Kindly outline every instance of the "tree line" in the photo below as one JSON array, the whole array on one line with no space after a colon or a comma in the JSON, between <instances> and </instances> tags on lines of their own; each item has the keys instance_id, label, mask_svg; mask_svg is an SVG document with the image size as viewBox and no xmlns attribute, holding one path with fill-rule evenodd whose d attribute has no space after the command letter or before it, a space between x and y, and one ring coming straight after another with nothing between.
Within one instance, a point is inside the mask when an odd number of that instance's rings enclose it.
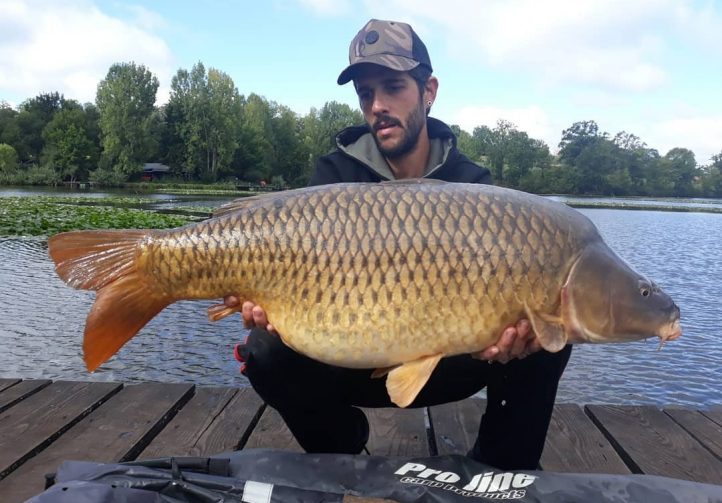
<instances>
[{"instance_id":1,"label":"tree line","mask_svg":"<svg viewBox=\"0 0 722 503\"><path fill-rule=\"evenodd\" d=\"M343 128L364 122L359 111L333 101L302 116L285 106L253 93L243 97L228 74L198 62L189 70L180 68L172 79L168 103L157 106L158 78L144 66L133 63L112 64L105 78L99 83L95 103L82 104L55 92L41 94L22 103L16 109L4 102L0 103L0 184L56 184L61 182L92 181L106 185L118 185L138 179L144 163L159 162L170 166L173 179L208 183L245 181L254 183L262 180L282 186L303 186L309 179L317 158L333 149L335 134ZM537 193L722 197L722 150L705 165L698 165L693 153L687 148L674 148L662 156L636 136L623 131L613 136L600 130L595 121L578 121L563 131L556 156L551 154L548 146L502 119L494 127L478 126L470 133L454 125L460 151L492 170L495 183Z\"/></svg>"}]
</instances>

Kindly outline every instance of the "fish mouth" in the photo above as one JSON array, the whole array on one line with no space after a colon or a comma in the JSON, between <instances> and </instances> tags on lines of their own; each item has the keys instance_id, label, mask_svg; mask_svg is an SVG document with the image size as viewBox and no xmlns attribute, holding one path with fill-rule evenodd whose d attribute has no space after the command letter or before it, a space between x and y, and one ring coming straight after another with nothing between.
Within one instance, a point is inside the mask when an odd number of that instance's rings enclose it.
<instances>
[{"instance_id":1,"label":"fish mouth","mask_svg":"<svg viewBox=\"0 0 722 503\"><path fill-rule=\"evenodd\" d=\"M658 335L660 340L660 344L658 349L661 349L667 341L671 341L677 339L682 335L682 331L679 318L677 318L670 323L670 324L663 327L660 331Z\"/></svg>"}]
</instances>

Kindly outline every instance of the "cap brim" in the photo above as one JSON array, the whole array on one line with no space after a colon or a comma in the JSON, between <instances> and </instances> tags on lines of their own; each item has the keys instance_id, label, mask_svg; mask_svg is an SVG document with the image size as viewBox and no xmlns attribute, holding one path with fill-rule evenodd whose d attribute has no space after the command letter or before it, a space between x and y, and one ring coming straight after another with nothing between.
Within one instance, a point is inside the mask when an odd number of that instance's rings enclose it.
<instances>
[{"instance_id":1,"label":"cap brim","mask_svg":"<svg viewBox=\"0 0 722 503\"><path fill-rule=\"evenodd\" d=\"M381 66L398 71L408 71L418 66L420 63L414 60L400 56L384 54L377 54L368 56L348 66L342 71L337 80L338 85L344 85L353 79L356 72L361 65L368 64L372 64Z\"/></svg>"}]
</instances>

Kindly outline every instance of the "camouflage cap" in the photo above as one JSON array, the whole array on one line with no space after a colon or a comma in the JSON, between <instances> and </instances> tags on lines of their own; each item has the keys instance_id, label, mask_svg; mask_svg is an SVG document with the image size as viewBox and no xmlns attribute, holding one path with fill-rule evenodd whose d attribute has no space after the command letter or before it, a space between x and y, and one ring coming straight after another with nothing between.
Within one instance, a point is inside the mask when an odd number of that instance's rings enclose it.
<instances>
[{"instance_id":1,"label":"camouflage cap","mask_svg":"<svg viewBox=\"0 0 722 503\"><path fill-rule=\"evenodd\" d=\"M358 64L369 63L380 65L398 71L407 71L424 64L431 72L432 68L430 60L426 47L409 24L399 22L371 19L358 33L352 41L349 50L349 66L344 69L339 76L337 81L340 86L353 79L354 73Z\"/></svg>"}]
</instances>

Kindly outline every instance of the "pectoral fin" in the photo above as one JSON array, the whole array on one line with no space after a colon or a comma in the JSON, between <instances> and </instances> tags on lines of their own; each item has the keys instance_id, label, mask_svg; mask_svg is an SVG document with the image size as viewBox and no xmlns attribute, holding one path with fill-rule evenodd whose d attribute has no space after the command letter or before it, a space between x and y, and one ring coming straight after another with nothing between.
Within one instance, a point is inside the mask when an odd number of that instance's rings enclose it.
<instances>
[{"instance_id":1,"label":"pectoral fin","mask_svg":"<svg viewBox=\"0 0 722 503\"><path fill-rule=\"evenodd\" d=\"M542 347L549 352L557 352L564 348L567 343L567 337L563 323L561 318L541 313L536 313L528 309L526 310L533 329L539 340Z\"/></svg>"},{"instance_id":2,"label":"pectoral fin","mask_svg":"<svg viewBox=\"0 0 722 503\"><path fill-rule=\"evenodd\" d=\"M209 307L207 311L208 311L208 317L210 321L214 322L231 315L237 312L241 312L242 307L239 303L239 306L229 307L224 304L216 304Z\"/></svg>"},{"instance_id":3,"label":"pectoral fin","mask_svg":"<svg viewBox=\"0 0 722 503\"><path fill-rule=\"evenodd\" d=\"M385 376L392 370L399 367L399 365L395 365L393 366L381 368L378 368L373 371L371 375L371 378L381 378Z\"/></svg>"},{"instance_id":4,"label":"pectoral fin","mask_svg":"<svg viewBox=\"0 0 722 503\"><path fill-rule=\"evenodd\" d=\"M392 401L400 407L406 407L412 403L431 375L442 356L440 353L435 355L427 356L404 364L390 371L386 382L387 390Z\"/></svg>"}]
</instances>

